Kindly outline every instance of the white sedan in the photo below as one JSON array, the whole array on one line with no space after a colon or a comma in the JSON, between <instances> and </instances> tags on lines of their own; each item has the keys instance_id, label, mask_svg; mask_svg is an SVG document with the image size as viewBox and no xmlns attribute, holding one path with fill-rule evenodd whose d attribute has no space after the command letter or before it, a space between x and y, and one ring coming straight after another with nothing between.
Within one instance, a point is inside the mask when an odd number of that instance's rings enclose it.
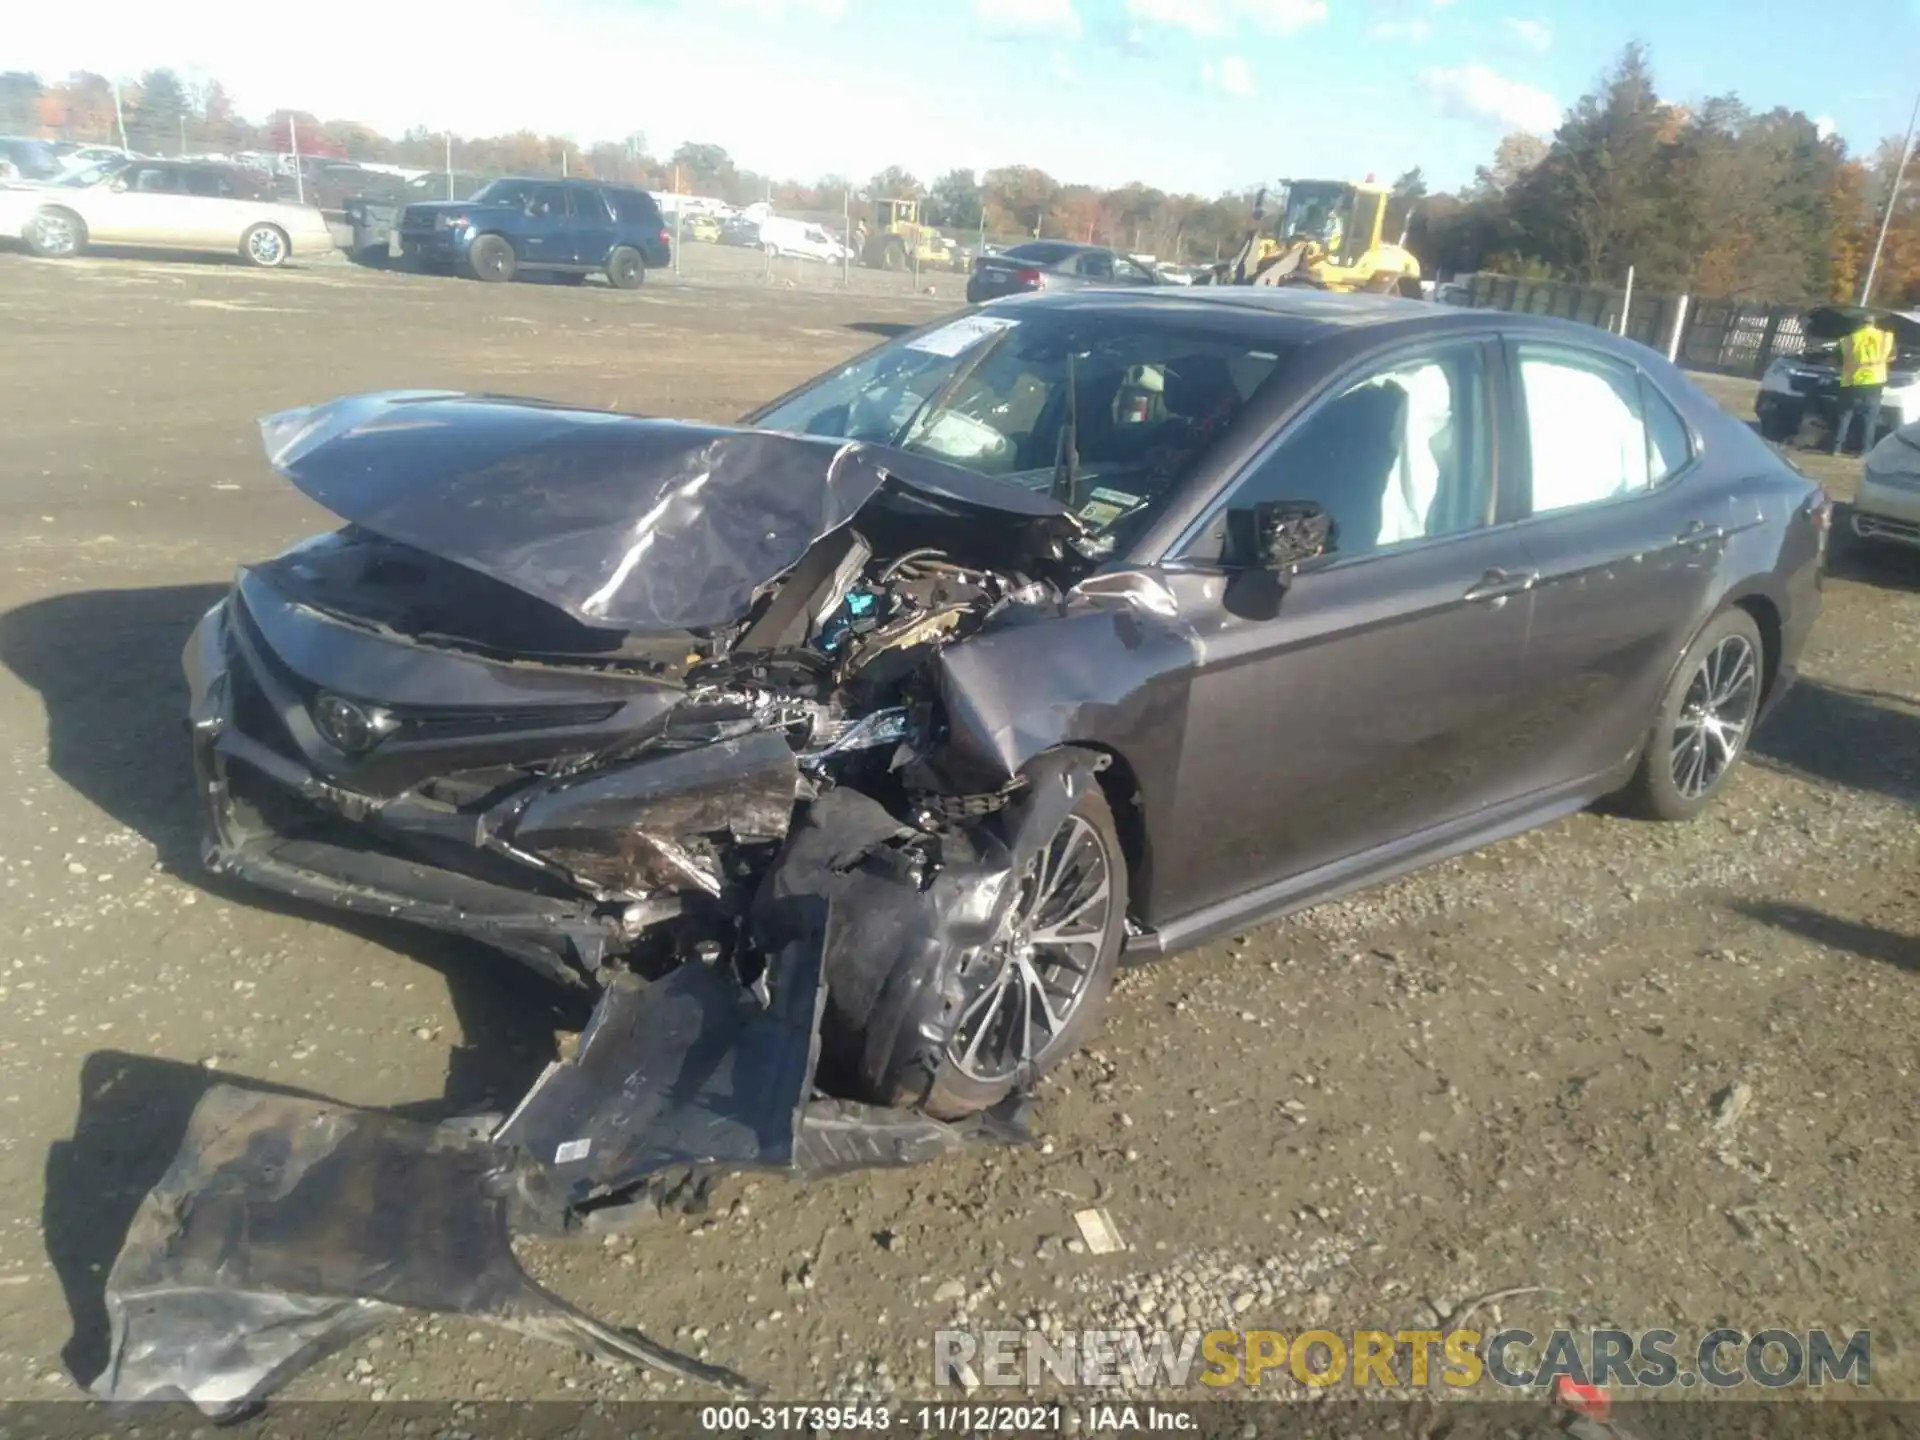
<instances>
[{"instance_id":1,"label":"white sedan","mask_svg":"<svg viewBox=\"0 0 1920 1440\"><path fill-rule=\"evenodd\" d=\"M1852 513L1852 531L1862 539L1887 541L1920 548L1920 419L1900 427L1879 441L1868 454L1857 487Z\"/></svg>"},{"instance_id":2,"label":"white sedan","mask_svg":"<svg viewBox=\"0 0 1920 1440\"><path fill-rule=\"evenodd\" d=\"M35 254L58 259L78 255L90 244L126 245L237 255L254 266L277 267L294 255L325 254L336 248L330 230L317 208L275 201L236 167L186 162L137 160L130 163L99 165L69 174L47 186L0 189L0 233L20 237Z\"/></svg>"}]
</instances>

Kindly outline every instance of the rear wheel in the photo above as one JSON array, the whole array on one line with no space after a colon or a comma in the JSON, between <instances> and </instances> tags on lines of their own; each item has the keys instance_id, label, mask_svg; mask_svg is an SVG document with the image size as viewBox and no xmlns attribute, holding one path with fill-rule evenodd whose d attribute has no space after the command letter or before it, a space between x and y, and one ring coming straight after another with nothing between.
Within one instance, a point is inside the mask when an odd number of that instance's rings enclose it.
<instances>
[{"instance_id":1,"label":"rear wheel","mask_svg":"<svg viewBox=\"0 0 1920 1440\"><path fill-rule=\"evenodd\" d=\"M262 268L277 268L285 263L291 253L291 245L287 234L276 226L262 223L252 226L242 236L239 249L241 257L250 264Z\"/></svg>"},{"instance_id":2,"label":"rear wheel","mask_svg":"<svg viewBox=\"0 0 1920 1440\"><path fill-rule=\"evenodd\" d=\"M1711 621L1693 642L1672 680L1646 742L1639 768L1622 797L1628 808L1650 819L1684 821L1694 819L1714 800L1745 753L1759 709L1764 678L1763 644L1757 625L1745 611L1732 608Z\"/></svg>"},{"instance_id":3,"label":"rear wheel","mask_svg":"<svg viewBox=\"0 0 1920 1440\"><path fill-rule=\"evenodd\" d=\"M510 243L498 235L483 235L474 240L469 251L469 265L475 277L483 281L498 283L511 280L517 268L517 259Z\"/></svg>"},{"instance_id":4,"label":"rear wheel","mask_svg":"<svg viewBox=\"0 0 1920 1440\"><path fill-rule=\"evenodd\" d=\"M62 207L54 206L39 211L30 220L23 233L32 254L45 258L73 258L84 248L86 235L84 224L78 215Z\"/></svg>"},{"instance_id":5,"label":"rear wheel","mask_svg":"<svg viewBox=\"0 0 1920 1440\"><path fill-rule=\"evenodd\" d=\"M644 283L646 271L644 260L638 251L629 246L619 246L608 256L607 273L611 285L620 289L637 289Z\"/></svg>"},{"instance_id":6,"label":"rear wheel","mask_svg":"<svg viewBox=\"0 0 1920 1440\"><path fill-rule=\"evenodd\" d=\"M890 271L900 272L908 269L908 252L905 244L898 236L890 237L885 244L882 257L883 267Z\"/></svg>"}]
</instances>

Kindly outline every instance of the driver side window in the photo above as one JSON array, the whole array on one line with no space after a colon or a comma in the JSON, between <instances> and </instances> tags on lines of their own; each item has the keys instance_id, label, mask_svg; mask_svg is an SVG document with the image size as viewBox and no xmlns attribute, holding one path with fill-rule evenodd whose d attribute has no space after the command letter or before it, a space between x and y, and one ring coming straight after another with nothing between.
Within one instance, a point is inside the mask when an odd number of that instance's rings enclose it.
<instances>
[{"instance_id":1,"label":"driver side window","mask_svg":"<svg viewBox=\"0 0 1920 1440\"><path fill-rule=\"evenodd\" d=\"M1234 490L1227 505L1245 509L1264 502L1309 501L1324 507L1334 523L1330 553L1340 557L1364 555L1407 543L1481 528L1489 523L1493 490L1486 369L1480 344L1470 343L1394 363L1347 387L1315 408Z\"/></svg>"}]
</instances>

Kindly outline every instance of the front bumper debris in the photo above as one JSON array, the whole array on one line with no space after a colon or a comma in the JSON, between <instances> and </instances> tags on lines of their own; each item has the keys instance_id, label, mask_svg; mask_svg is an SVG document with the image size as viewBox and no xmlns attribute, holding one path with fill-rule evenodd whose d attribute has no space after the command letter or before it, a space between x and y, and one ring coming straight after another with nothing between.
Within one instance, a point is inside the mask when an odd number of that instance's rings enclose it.
<instances>
[{"instance_id":1,"label":"front bumper debris","mask_svg":"<svg viewBox=\"0 0 1920 1440\"><path fill-rule=\"evenodd\" d=\"M644 1215L700 1203L716 1177L747 1171L801 1178L920 1163L976 1143L1026 1143L1024 1099L953 1125L913 1112L834 1101L810 1089L819 1046L825 935L780 950L749 988L723 966L691 961L655 983L620 975L602 995L573 1060L552 1065L507 1119L425 1124L317 1101L218 1086L201 1098L173 1164L140 1206L105 1285L112 1351L94 1392L106 1401L188 1400L216 1419L244 1415L303 1369L409 1309L465 1316L589 1353L745 1394L755 1389L743 1376L658 1346L636 1331L599 1322L538 1285L518 1265L515 1236L560 1237L623 1227Z\"/></svg>"}]
</instances>

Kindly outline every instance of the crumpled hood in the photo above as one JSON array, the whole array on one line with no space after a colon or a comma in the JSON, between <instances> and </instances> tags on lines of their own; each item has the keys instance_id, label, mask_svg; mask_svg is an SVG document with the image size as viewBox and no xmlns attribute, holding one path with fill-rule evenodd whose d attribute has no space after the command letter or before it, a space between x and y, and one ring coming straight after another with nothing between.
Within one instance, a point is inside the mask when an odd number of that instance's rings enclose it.
<instances>
[{"instance_id":1,"label":"crumpled hood","mask_svg":"<svg viewBox=\"0 0 1920 1440\"><path fill-rule=\"evenodd\" d=\"M890 481L940 506L1029 517L1065 536L1078 527L1058 502L922 455L862 443L574 409L535 401L408 390L364 395L270 415L260 422L268 458L302 493L344 520L500 580L590 625L642 632L697 630L733 623L821 537L845 524Z\"/></svg>"}]
</instances>

